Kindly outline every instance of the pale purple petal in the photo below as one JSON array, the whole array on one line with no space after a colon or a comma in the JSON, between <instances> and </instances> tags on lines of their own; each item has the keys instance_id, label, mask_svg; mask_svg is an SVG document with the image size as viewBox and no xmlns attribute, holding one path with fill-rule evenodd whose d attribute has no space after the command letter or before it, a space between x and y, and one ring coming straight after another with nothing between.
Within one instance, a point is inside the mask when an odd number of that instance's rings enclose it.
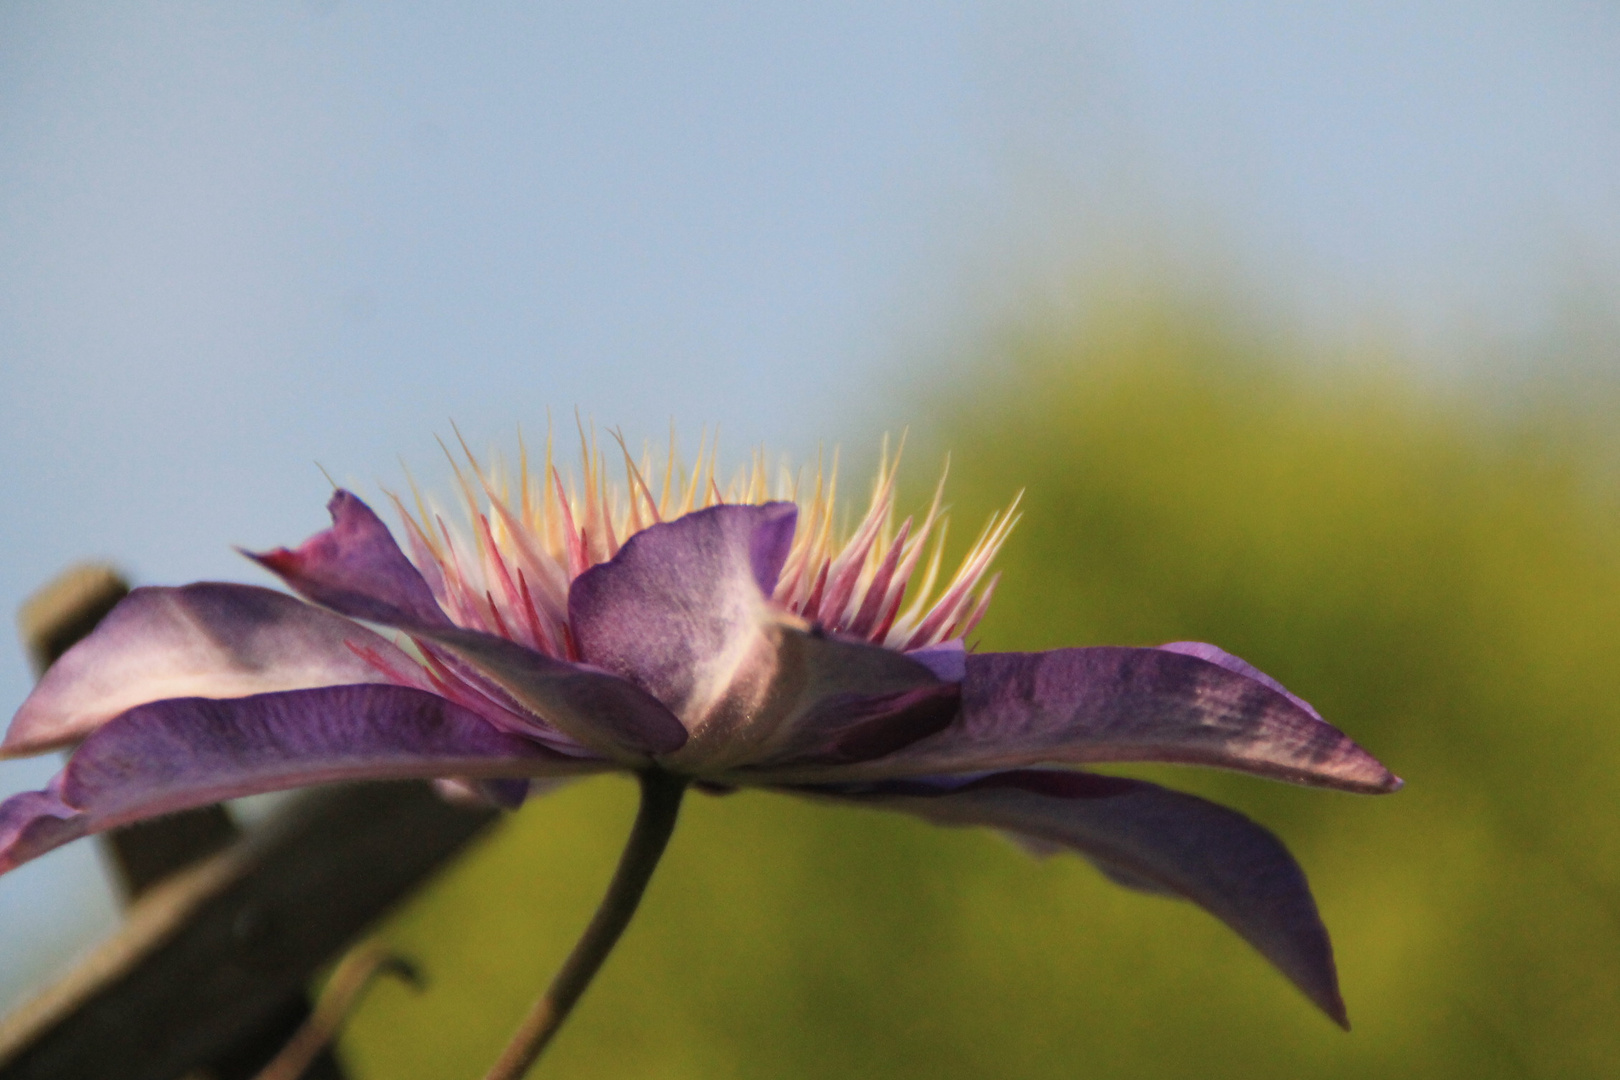
<instances>
[{"instance_id":1,"label":"pale purple petal","mask_svg":"<svg viewBox=\"0 0 1620 1080\"><path fill-rule=\"evenodd\" d=\"M773 605L769 597L792 542L796 510L790 503L759 506L718 506L652 527L628 539L615 558L580 575L570 590L570 621L583 660L623 676L669 705L693 736L668 762L672 767L706 771L807 757L839 761L912 742L948 721L953 710L940 708L933 690L940 682L925 666L891 650L815 632Z\"/></svg>"},{"instance_id":2,"label":"pale purple petal","mask_svg":"<svg viewBox=\"0 0 1620 1080\"><path fill-rule=\"evenodd\" d=\"M348 620L272 590L235 584L201 583L178 588L139 588L130 593L88 637L66 652L48 671L16 715L0 749L7 756L36 753L77 741L106 721L142 703L176 697L237 697L282 690L387 681L387 677L355 651L364 651L403 671L415 664L385 638Z\"/></svg>"},{"instance_id":3,"label":"pale purple petal","mask_svg":"<svg viewBox=\"0 0 1620 1080\"><path fill-rule=\"evenodd\" d=\"M603 762L564 757L531 741L501 732L476 714L435 695L405 686L356 685L273 693L226 700L183 698L144 704L103 725L80 746L47 791L22 793L0 804L0 871L76 837L149 817L245 795L321 783L366 779L455 777L494 778L563 773L601 768Z\"/></svg>"},{"instance_id":4,"label":"pale purple petal","mask_svg":"<svg viewBox=\"0 0 1620 1080\"><path fill-rule=\"evenodd\" d=\"M575 580L569 592L569 619L582 660L630 679L665 703L694 731L725 701L737 674L764 646L774 620L768 599L790 547L797 511L791 503L772 503L761 506L723 505L692 513L672 522L655 524L629 538L612 560L589 569Z\"/></svg>"},{"instance_id":5,"label":"pale purple petal","mask_svg":"<svg viewBox=\"0 0 1620 1080\"><path fill-rule=\"evenodd\" d=\"M847 778L976 772L1055 762L1162 761L1223 767L1298 783L1371 793L1394 791L1401 782L1366 751L1283 692L1230 667L1174 651L1149 648L1095 647L1036 653L969 654L966 659L961 715L951 726L884 759L849 768Z\"/></svg>"},{"instance_id":6,"label":"pale purple petal","mask_svg":"<svg viewBox=\"0 0 1620 1080\"><path fill-rule=\"evenodd\" d=\"M1090 859L1117 882L1190 900L1219 918L1251 944L1336 1022L1348 1028L1328 934L1320 919L1303 872L1278 838L1235 811L1145 782L1076 772L1014 771L966 781L900 781L877 785L865 793L845 793L843 797L915 814L939 824L991 827L1075 850Z\"/></svg>"},{"instance_id":7,"label":"pale purple petal","mask_svg":"<svg viewBox=\"0 0 1620 1080\"><path fill-rule=\"evenodd\" d=\"M526 709L591 749L618 757L666 753L683 745L687 732L669 710L645 692L608 673L554 659L505 638L456 627L439 608L425 580L404 555L382 521L352 493L339 490L328 505L335 525L295 549L248 555L281 577L297 592L344 615L388 625L443 646L493 680Z\"/></svg>"}]
</instances>

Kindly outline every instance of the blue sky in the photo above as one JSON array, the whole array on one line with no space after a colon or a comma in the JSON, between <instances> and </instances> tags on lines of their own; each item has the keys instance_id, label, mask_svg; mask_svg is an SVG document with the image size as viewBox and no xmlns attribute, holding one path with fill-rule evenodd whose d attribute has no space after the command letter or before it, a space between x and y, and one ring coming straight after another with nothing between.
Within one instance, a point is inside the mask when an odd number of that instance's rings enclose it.
<instances>
[{"instance_id":1,"label":"blue sky","mask_svg":"<svg viewBox=\"0 0 1620 1080\"><path fill-rule=\"evenodd\" d=\"M1620 19L1602 4L975 4L485 4L470 12L362 2L214 5L133 1L117 4L9 4L0 9L0 438L0 607L8 608L73 559L111 557L141 582L258 578L229 549L296 541L321 526L327 485L314 462L367 491L400 480L399 456L431 481L452 419L480 449L580 412L635 439L718 424L733 451L760 443L803 456L825 438L860 450L909 416L900 385L960 377L953 354L990 320L1060 282L1122 268L1211 277L1282 317L1328 335L1395 326L1447 372L1471 372L1479 344L1556 336L1572 295L1607 315L1620 295ZM0 1001L113 920L92 847L86 843L0 880ZM30 681L18 648L0 649L0 702L19 703ZM47 761L0 764L0 793L38 785L56 766Z\"/></svg>"}]
</instances>

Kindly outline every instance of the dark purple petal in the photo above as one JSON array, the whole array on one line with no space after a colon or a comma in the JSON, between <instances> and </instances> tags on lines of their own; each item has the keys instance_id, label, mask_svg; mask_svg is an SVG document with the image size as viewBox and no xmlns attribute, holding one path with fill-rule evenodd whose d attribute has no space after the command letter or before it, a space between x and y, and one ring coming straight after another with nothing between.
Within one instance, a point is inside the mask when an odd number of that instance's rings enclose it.
<instances>
[{"instance_id":1,"label":"dark purple petal","mask_svg":"<svg viewBox=\"0 0 1620 1080\"><path fill-rule=\"evenodd\" d=\"M769 634L774 646L756 670L767 689L733 729L732 739L750 747L744 764L755 768L805 762L854 762L888 754L942 729L954 720L959 708L959 687L939 681L926 666L898 652L873 645L779 626Z\"/></svg>"},{"instance_id":2,"label":"dark purple petal","mask_svg":"<svg viewBox=\"0 0 1620 1080\"><path fill-rule=\"evenodd\" d=\"M1051 762L1163 761L1223 767L1298 783L1369 793L1394 791L1402 783L1369 754L1286 693L1229 666L1174 651L1149 648L1095 647L1036 653L968 654L960 718L940 733L850 773L850 778L976 772Z\"/></svg>"},{"instance_id":3,"label":"dark purple petal","mask_svg":"<svg viewBox=\"0 0 1620 1080\"><path fill-rule=\"evenodd\" d=\"M403 554L384 523L368 506L347 490L337 490L326 506L333 520L332 527L310 538L296 549L244 554L270 569L303 596L345 615L394 627L451 626L422 575Z\"/></svg>"},{"instance_id":4,"label":"dark purple petal","mask_svg":"<svg viewBox=\"0 0 1620 1080\"><path fill-rule=\"evenodd\" d=\"M403 554L381 520L353 494L339 490L328 505L335 525L294 549L248 555L284 579L297 592L344 615L388 625L443 646L493 680L526 709L591 749L617 757L671 752L686 742L686 731L669 710L645 692L608 673L550 658L506 638L456 627L440 609L423 577Z\"/></svg>"},{"instance_id":5,"label":"dark purple petal","mask_svg":"<svg viewBox=\"0 0 1620 1080\"><path fill-rule=\"evenodd\" d=\"M617 556L577 577L570 591L570 621L583 660L623 676L669 705L693 735L687 745L666 760L671 767L705 771L802 759L844 761L905 745L947 723L955 708L939 705L939 681L927 667L892 650L812 632L768 599L792 542L796 510L790 503L760 506L718 506L649 528L627 540Z\"/></svg>"},{"instance_id":6,"label":"dark purple petal","mask_svg":"<svg viewBox=\"0 0 1620 1080\"><path fill-rule=\"evenodd\" d=\"M952 722L962 705L962 688L953 683L935 683L912 690L895 690L888 693L833 693L817 701L791 722L794 741L782 761L844 764L880 758L941 730Z\"/></svg>"},{"instance_id":7,"label":"dark purple petal","mask_svg":"<svg viewBox=\"0 0 1620 1080\"><path fill-rule=\"evenodd\" d=\"M435 695L403 686L355 685L264 694L228 700L185 698L144 704L103 725L85 740L47 791L22 793L0 804L0 869L6 869L75 837L149 817L250 794L321 783L362 779L455 777L490 778L556 774L601 768L601 761L565 757L528 740L498 730L476 714Z\"/></svg>"},{"instance_id":8,"label":"dark purple petal","mask_svg":"<svg viewBox=\"0 0 1620 1080\"><path fill-rule=\"evenodd\" d=\"M1146 782L1075 772L1019 771L994 774L969 781L900 781L875 785L864 793L843 793L842 797L909 812L939 824L988 826L1082 853L1118 883L1188 899L1213 914L1244 938L1341 1026L1348 1027L1328 934L1320 919L1303 872L1278 838L1233 810Z\"/></svg>"},{"instance_id":9,"label":"dark purple petal","mask_svg":"<svg viewBox=\"0 0 1620 1080\"><path fill-rule=\"evenodd\" d=\"M64 654L49 670L15 716L1 749L6 756L35 753L79 740L102 723L138 705L174 697L235 697L282 690L387 681L385 676L354 651L362 649L402 670L414 664L389 641L356 623L272 590L234 584L200 583L178 588L139 588L126 597L89 636Z\"/></svg>"}]
</instances>

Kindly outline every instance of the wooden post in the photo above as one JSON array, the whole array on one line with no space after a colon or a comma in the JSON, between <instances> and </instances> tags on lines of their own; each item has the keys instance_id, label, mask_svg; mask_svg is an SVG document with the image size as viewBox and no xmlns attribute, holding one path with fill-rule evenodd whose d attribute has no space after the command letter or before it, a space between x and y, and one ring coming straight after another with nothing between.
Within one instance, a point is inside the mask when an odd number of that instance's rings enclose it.
<instances>
[{"instance_id":1,"label":"wooden post","mask_svg":"<svg viewBox=\"0 0 1620 1080\"><path fill-rule=\"evenodd\" d=\"M298 795L251 836L243 838L223 807L210 807L115 831L105 844L130 907L123 928L81 964L0 1023L0 1080L244 1080L255 1075L296 1031L309 1013L308 982L371 923L492 824L496 810L450 807L419 782L326 788ZM85 566L69 571L30 599L20 614L24 638L39 673L96 626L129 589L107 566ZM305 1080L341 1080L342 1072L331 1053L323 1053L304 1074Z\"/></svg>"},{"instance_id":2,"label":"wooden post","mask_svg":"<svg viewBox=\"0 0 1620 1080\"><path fill-rule=\"evenodd\" d=\"M395 782L316 789L302 795L236 845L156 886L132 907L123 927L80 965L0 1024L0 1080L175 1080L236 1055L303 993L317 972L353 943L368 926L437 871L498 817L497 810L450 807L422 782Z\"/></svg>"}]
</instances>

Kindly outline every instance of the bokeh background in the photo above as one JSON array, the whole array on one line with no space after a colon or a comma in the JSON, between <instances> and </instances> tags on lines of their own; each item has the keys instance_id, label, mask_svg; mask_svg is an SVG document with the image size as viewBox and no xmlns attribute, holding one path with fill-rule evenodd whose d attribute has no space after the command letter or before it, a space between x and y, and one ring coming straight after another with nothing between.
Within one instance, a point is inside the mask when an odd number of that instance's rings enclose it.
<instances>
[{"instance_id":1,"label":"bokeh background","mask_svg":"<svg viewBox=\"0 0 1620 1080\"><path fill-rule=\"evenodd\" d=\"M1280 677L1409 779L1396 797L1362 799L1183 769L1130 770L1240 807L1284 836L1308 870L1335 938L1355 1032L1339 1033L1215 921L1188 906L1117 890L1073 858L1033 859L998 838L758 794L693 799L644 910L547 1063L556 1076L1594 1076L1620 1069L1620 708L1610 691L1620 643L1620 318L1620 17L1599 4L1415 4L1332 11L1252 4L651 5L489 5L467 13L348 1L226 6L144 3L0 7L0 603L9 609L70 560L111 557L142 582L257 578L229 549L297 540L322 525L326 470L363 490L441 476L435 433L500 448L579 412L636 440L718 424L735 461L758 443L801 459L842 442L853 484L885 431L910 426L906 475L920 503L948 450L959 536L1022 488L1027 502L981 642L992 649L1212 639ZM604 778L535 801L381 930L429 972L425 994L380 986L355 1019L342 1051L359 1077L477 1076L589 915L634 812L631 784ZM115 923L94 848L85 843L0 878L0 1000L11 1002ZM30 679L19 648L0 650L0 701L20 702ZM0 764L0 793L39 785L54 761Z\"/></svg>"}]
</instances>

